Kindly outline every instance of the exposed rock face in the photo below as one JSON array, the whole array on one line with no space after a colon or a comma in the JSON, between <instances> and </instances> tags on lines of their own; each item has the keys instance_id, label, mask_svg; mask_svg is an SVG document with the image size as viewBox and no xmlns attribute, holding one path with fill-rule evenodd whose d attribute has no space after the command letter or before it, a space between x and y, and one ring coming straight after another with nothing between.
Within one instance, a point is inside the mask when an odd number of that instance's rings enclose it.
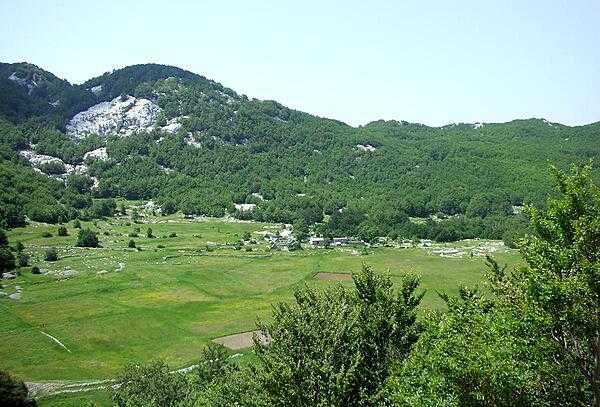
<instances>
[{"instance_id":1,"label":"exposed rock face","mask_svg":"<svg viewBox=\"0 0 600 407\"><path fill-rule=\"evenodd\" d=\"M372 152L376 151L376 148L374 146L367 144L366 145L358 144L356 147L360 150L367 152Z\"/></svg>"},{"instance_id":2,"label":"exposed rock face","mask_svg":"<svg viewBox=\"0 0 600 407\"><path fill-rule=\"evenodd\" d=\"M88 152L84 154L83 159L84 157L84 160L92 159L107 160L108 156L106 147L102 147Z\"/></svg>"},{"instance_id":3,"label":"exposed rock face","mask_svg":"<svg viewBox=\"0 0 600 407\"><path fill-rule=\"evenodd\" d=\"M16 72L14 72L7 78L10 80L28 89L28 94L31 94L33 91L38 85L37 81L39 81L39 75L35 73L31 79L23 78L21 78L17 76Z\"/></svg>"},{"instance_id":4,"label":"exposed rock face","mask_svg":"<svg viewBox=\"0 0 600 407\"><path fill-rule=\"evenodd\" d=\"M83 138L90 134L97 134L103 136L107 136L111 134L129 135L138 131L147 131L152 130L160 110L158 106L148 99L138 98L131 96L120 96L109 102L103 102L75 115L66 126L67 134L75 138Z\"/></svg>"}]
</instances>

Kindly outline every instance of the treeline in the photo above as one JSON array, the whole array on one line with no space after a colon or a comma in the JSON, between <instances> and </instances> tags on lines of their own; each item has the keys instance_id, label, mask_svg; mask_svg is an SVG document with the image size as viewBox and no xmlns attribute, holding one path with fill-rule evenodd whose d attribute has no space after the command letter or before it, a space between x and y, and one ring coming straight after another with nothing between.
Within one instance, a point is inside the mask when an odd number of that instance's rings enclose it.
<instances>
[{"instance_id":1,"label":"treeline","mask_svg":"<svg viewBox=\"0 0 600 407\"><path fill-rule=\"evenodd\" d=\"M353 276L353 288L338 285L323 289L306 286L295 291L293 301L274 305L270 322L258 322L250 362L237 364L223 347L212 344L202 352L196 367L190 373L172 373L164 362L131 365L123 370L112 393L113 402L118 406L445 406L600 406L600 334L597 317L600 312L598 284L600 265L600 236L597 225L600 221L600 192L592 180L589 168L575 170L569 175L556 171L559 194L542 210L532 209L528 212L532 233L518 243L526 264L509 271L489 257L485 288L461 287L457 296L440 293L446 304L446 310L417 316L422 295L417 277L406 275L395 288L389 277L366 266Z\"/></svg>"}]
</instances>

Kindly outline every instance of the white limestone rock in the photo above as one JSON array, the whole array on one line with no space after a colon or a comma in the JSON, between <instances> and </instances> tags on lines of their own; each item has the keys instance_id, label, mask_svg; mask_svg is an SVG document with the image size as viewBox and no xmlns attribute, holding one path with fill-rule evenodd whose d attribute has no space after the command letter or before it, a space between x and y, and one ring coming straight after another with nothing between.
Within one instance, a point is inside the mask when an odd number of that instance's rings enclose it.
<instances>
[{"instance_id":1,"label":"white limestone rock","mask_svg":"<svg viewBox=\"0 0 600 407\"><path fill-rule=\"evenodd\" d=\"M96 159L103 160L104 161L108 159L108 156L106 147L102 147L85 153L83 157L84 159L85 160L92 159Z\"/></svg>"},{"instance_id":2,"label":"white limestone rock","mask_svg":"<svg viewBox=\"0 0 600 407\"><path fill-rule=\"evenodd\" d=\"M364 145L361 144L357 144L356 147L360 150L367 152L372 152L376 151L376 148L373 146L368 144Z\"/></svg>"},{"instance_id":3,"label":"white limestone rock","mask_svg":"<svg viewBox=\"0 0 600 407\"><path fill-rule=\"evenodd\" d=\"M90 134L97 134L103 136L107 136L111 134L118 134L124 136L140 131L148 131L152 130L161 109L150 100L142 98L137 98L128 95L122 97L120 96L109 102L102 102L89 108L88 110L76 114L69 122L66 127L67 134L74 138L79 139L83 138Z\"/></svg>"}]
</instances>

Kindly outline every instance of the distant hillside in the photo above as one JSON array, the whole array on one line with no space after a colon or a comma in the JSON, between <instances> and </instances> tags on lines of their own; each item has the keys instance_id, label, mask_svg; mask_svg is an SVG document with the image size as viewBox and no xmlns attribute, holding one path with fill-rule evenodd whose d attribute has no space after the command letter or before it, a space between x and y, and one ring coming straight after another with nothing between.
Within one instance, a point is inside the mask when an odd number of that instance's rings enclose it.
<instances>
[{"instance_id":1,"label":"distant hillside","mask_svg":"<svg viewBox=\"0 0 600 407\"><path fill-rule=\"evenodd\" d=\"M154 64L136 65L110 72L75 86L32 64L0 64L0 122L2 203L1 218L10 226L20 223L25 215L37 220L64 221L76 217L95 217L111 211L101 198L155 199L165 212L180 210L189 215L233 216L253 219L294 223L297 231L308 234L310 225L316 225L312 233L359 236L370 241L377 236L424 237L447 240L469 237L509 238L522 229L521 205L541 203L550 189L549 164L562 168L594 160L597 169L600 150L600 123L571 127L539 119L517 120L506 123L453 124L437 128L403 121L378 121L356 128L334 120L321 118L287 108L276 102L250 99L206 78L178 68Z\"/></svg>"}]
</instances>

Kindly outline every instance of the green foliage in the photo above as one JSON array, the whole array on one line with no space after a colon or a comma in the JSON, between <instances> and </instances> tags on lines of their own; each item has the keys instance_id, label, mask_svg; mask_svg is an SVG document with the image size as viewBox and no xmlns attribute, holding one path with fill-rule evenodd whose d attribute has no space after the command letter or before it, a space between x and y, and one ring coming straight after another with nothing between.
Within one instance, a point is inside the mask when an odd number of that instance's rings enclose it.
<instances>
[{"instance_id":1,"label":"green foliage","mask_svg":"<svg viewBox=\"0 0 600 407\"><path fill-rule=\"evenodd\" d=\"M128 243L128 247L131 248L136 248L136 244L134 240L132 239L130 239Z\"/></svg>"},{"instance_id":2,"label":"green foliage","mask_svg":"<svg viewBox=\"0 0 600 407\"><path fill-rule=\"evenodd\" d=\"M81 247L98 247L99 243L98 236L97 238L97 233L89 229L80 229L78 232L76 246Z\"/></svg>"},{"instance_id":3,"label":"green foliage","mask_svg":"<svg viewBox=\"0 0 600 407\"><path fill-rule=\"evenodd\" d=\"M121 407L169 407L182 406L188 396L189 386L184 375L177 373L171 373L167 365L164 362L158 361L143 365L130 365L124 368L117 378L117 382L121 384L119 387L113 390L112 399L116 406Z\"/></svg>"},{"instance_id":4,"label":"green foliage","mask_svg":"<svg viewBox=\"0 0 600 407\"><path fill-rule=\"evenodd\" d=\"M362 272L353 276L355 289L349 290L339 286L321 291L308 287L295 291L295 303L281 303L274 306L273 321L258 324L262 335L270 340L268 346L256 338L256 353L258 360L255 370L256 379L271 405L378 405L382 402L381 391L390 374L390 369L393 361L401 361L407 356L418 337L418 327L416 323L416 309L422 296L414 294L419 280L408 276L402 282L399 293L395 294L389 277L376 274L373 270L365 266Z\"/></svg>"},{"instance_id":5,"label":"green foliage","mask_svg":"<svg viewBox=\"0 0 600 407\"><path fill-rule=\"evenodd\" d=\"M66 169L63 163L59 161L54 160L39 165L38 168L44 173L50 175L61 175L65 173Z\"/></svg>"},{"instance_id":6,"label":"green foliage","mask_svg":"<svg viewBox=\"0 0 600 407\"><path fill-rule=\"evenodd\" d=\"M8 246L3 246L5 247L0 247L0 273L4 272L9 271L15 268L15 258Z\"/></svg>"},{"instance_id":7,"label":"green foliage","mask_svg":"<svg viewBox=\"0 0 600 407\"><path fill-rule=\"evenodd\" d=\"M531 221L531 232L519 245L527 265L510 272L489 257L488 289L492 295L487 299L473 290L461 289L458 299L444 295L449 312L429 317L424 333L407 363L401 366L398 374L390 383L391 398L399 405L462 406L492 405L497 406L600 405L599 363L600 354L597 316L600 312L598 284L600 269L600 194L597 186L592 182L590 167L574 168L570 175L555 170L559 195L549 199L545 209L528 208L527 212Z\"/></svg>"},{"instance_id":8,"label":"green foliage","mask_svg":"<svg viewBox=\"0 0 600 407\"><path fill-rule=\"evenodd\" d=\"M0 401L3 407L34 407L37 405L35 401L28 398L28 392L27 388L23 382L14 378L6 371L0 371Z\"/></svg>"},{"instance_id":9,"label":"green foliage","mask_svg":"<svg viewBox=\"0 0 600 407\"><path fill-rule=\"evenodd\" d=\"M151 238L155 237L153 235L152 228L148 227L146 231L146 236L147 238Z\"/></svg>"},{"instance_id":10,"label":"green foliage","mask_svg":"<svg viewBox=\"0 0 600 407\"><path fill-rule=\"evenodd\" d=\"M60 226L57 231L57 235L60 236L65 237L63 236L68 236L68 231L66 227L64 226Z\"/></svg>"},{"instance_id":11,"label":"green foliage","mask_svg":"<svg viewBox=\"0 0 600 407\"><path fill-rule=\"evenodd\" d=\"M560 196L549 200L545 211L529 207L528 212L534 233L526 238L521 247L521 252L529 267L523 269L514 283L514 293L522 302L525 309L540 320L544 329L540 332L554 342L562 360L572 362L586 379L592 396L581 403L600 405L600 297L600 191L591 178L591 166L583 168L574 168L570 175L555 170Z\"/></svg>"},{"instance_id":12,"label":"green foliage","mask_svg":"<svg viewBox=\"0 0 600 407\"><path fill-rule=\"evenodd\" d=\"M18 253L17 258L19 267L27 267L29 264L30 257L28 254L21 252L22 253Z\"/></svg>"},{"instance_id":13,"label":"green foliage","mask_svg":"<svg viewBox=\"0 0 600 407\"><path fill-rule=\"evenodd\" d=\"M55 247L51 247L45 250L44 259L51 262L59 260L58 259L58 251Z\"/></svg>"}]
</instances>

